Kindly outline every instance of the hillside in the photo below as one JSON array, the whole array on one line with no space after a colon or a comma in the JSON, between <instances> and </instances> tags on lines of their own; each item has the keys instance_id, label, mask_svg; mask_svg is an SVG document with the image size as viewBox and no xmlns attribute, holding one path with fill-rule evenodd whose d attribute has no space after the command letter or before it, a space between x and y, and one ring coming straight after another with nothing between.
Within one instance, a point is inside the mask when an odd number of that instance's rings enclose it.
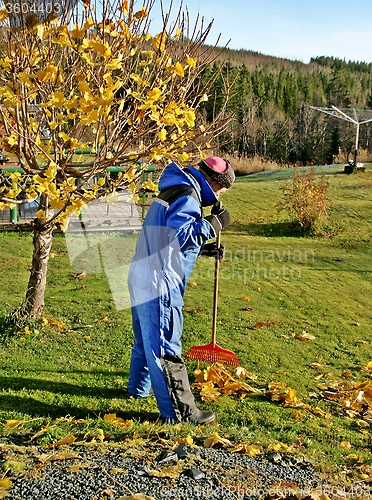
<instances>
[{"instance_id":1,"label":"hillside","mask_svg":"<svg viewBox=\"0 0 372 500\"><path fill-rule=\"evenodd\" d=\"M236 80L230 95L228 111L233 114L234 119L229 130L219 141L219 147L225 153L245 158L258 157L265 161L272 161L278 164L298 164L303 165L345 162L349 152L355 149L355 128L354 124L335 119L312 109L311 106L324 107L336 106L345 110L354 108L365 117L372 117L372 64L359 61L349 61L323 56L312 58L309 63L275 57L248 50L235 50L215 46L215 64L209 71L218 73L209 101L205 106L206 118L210 120L223 101L222 96L226 94L227 82ZM371 124L365 124L360 129L358 149L363 156L362 161L366 161L372 158Z\"/></svg>"}]
</instances>

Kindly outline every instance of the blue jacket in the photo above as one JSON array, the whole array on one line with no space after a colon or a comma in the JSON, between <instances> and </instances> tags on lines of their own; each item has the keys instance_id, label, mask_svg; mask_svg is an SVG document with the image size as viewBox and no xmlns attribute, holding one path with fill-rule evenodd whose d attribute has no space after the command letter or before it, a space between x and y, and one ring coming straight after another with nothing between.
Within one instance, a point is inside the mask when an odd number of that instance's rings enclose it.
<instances>
[{"instance_id":1,"label":"blue jacket","mask_svg":"<svg viewBox=\"0 0 372 500\"><path fill-rule=\"evenodd\" d=\"M183 195L178 198L170 205L165 201L156 197L152 202L147 214L137 242L135 255L130 266L128 281L133 306L159 298L165 306L182 306L186 284L193 269L201 248L205 241L215 236L212 226L203 218L202 207L212 205L218 201L209 184L201 173L193 167L182 169L174 162L166 167L159 181L159 190L162 191L170 187L178 185L193 186L199 200L190 195Z\"/></svg>"}]
</instances>

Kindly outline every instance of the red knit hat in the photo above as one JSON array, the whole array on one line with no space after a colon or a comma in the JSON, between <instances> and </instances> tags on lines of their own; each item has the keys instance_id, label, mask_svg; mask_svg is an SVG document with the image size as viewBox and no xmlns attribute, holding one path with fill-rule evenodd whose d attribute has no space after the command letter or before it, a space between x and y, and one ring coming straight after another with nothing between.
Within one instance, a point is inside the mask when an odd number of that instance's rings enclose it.
<instances>
[{"instance_id":1,"label":"red knit hat","mask_svg":"<svg viewBox=\"0 0 372 500\"><path fill-rule=\"evenodd\" d=\"M200 169L206 173L215 181L219 184L227 189L231 187L235 179L235 174L233 169L229 161L221 158L217 156L212 156L203 160L198 164Z\"/></svg>"}]
</instances>

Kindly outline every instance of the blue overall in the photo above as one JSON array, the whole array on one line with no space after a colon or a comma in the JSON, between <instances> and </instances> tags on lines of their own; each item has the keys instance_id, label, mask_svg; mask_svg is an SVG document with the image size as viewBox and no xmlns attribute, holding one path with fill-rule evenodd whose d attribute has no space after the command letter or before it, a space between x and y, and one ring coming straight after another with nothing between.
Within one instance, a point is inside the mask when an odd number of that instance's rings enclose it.
<instances>
[{"instance_id":1,"label":"blue overall","mask_svg":"<svg viewBox=\"0 0 372 500\"><path fill-rule=\"evenodd\" d=\"M148 397L152 388L163 420L176 421L176 416L160 359L166 355L181 356L181 339L183 324L182 310L185 288L201 248L205 241L215 236L213 228L202 216L202 206L210 206L217 202L215 194L202 174L193 167L182 169L174 162L166 167L159 181L159 190L163 191L172 186L184 185L193 187L200 201L189 195L182 195L169 205L165 200L155 198L150 206L137 242L135 255L131 263L128 280L132 309L132 321L134 333L134 344L132 350L128 388L129 394L135 397Z\"/></svg>"}]
</instances>

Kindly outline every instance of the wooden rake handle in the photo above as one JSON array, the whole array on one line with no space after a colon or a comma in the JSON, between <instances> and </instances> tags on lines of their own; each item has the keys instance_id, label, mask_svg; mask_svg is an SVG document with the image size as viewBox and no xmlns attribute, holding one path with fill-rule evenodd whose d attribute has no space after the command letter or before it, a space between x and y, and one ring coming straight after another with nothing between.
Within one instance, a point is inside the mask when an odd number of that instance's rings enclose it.
<instances>
[{"instance_id":1,"label":"wooden rake handle","mask_svg":"<svg viewBox=\"0 0 372 500\"><path fill-rule=\"evenodd\" d=\"M213 305L212 331L212 344L216 344L217 319L218 294L219 278L219 269L220 261L218 252L221 244L221 230L217 235L216 240L217 252L215 262L214 282Z\"/></svg>"}]
</instances>

